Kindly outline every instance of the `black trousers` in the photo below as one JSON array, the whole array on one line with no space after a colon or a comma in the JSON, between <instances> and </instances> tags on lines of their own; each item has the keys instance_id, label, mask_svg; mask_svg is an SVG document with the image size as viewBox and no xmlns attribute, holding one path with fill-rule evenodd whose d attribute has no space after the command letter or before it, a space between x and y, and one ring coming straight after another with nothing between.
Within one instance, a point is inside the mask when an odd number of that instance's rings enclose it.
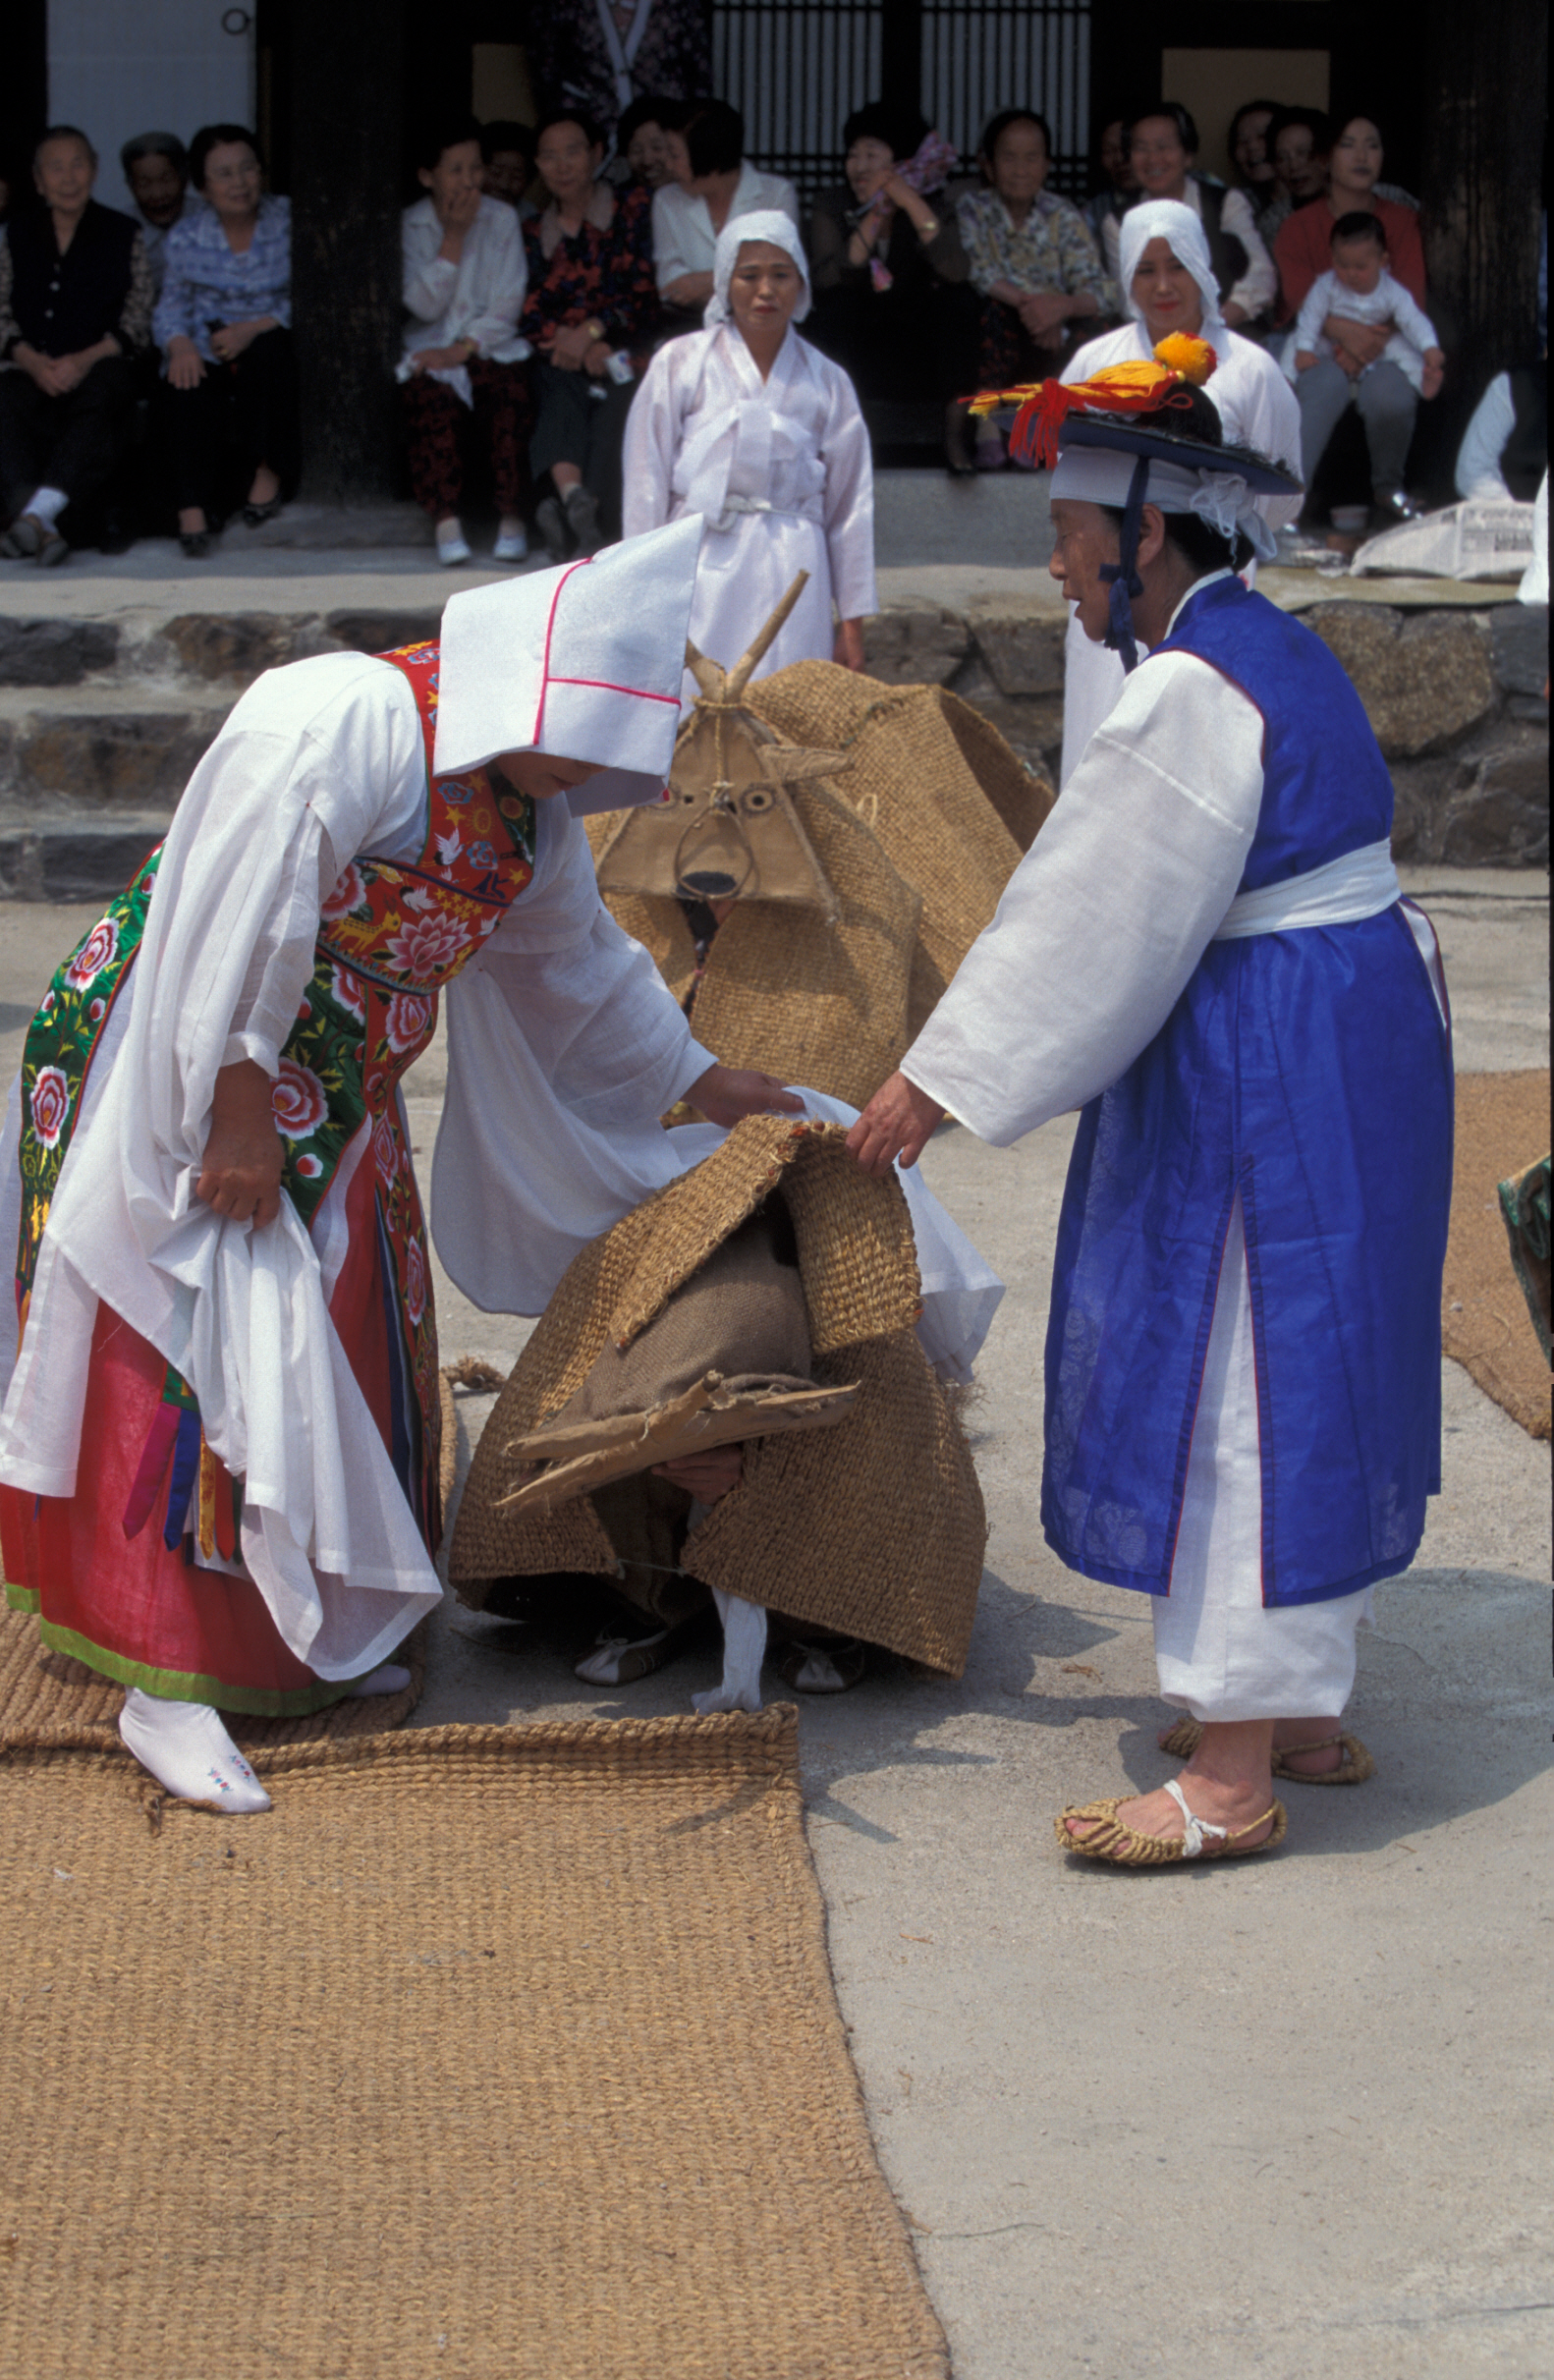
<instances>
[{"instance_id":1,"label":"black trousers","mask_svg":"<svg viewBox=\"0 0 1554 2380\"><path fill-rule=\"evenodd\" d=\"M223 514L242 501L261 462L277 473L284 494L294 489L301 466L297 366L292 333L278 326L257 336L232 364L206 364L204 375L192 389L181 390L164 381L161 390L165 429L178 508L201 508L208 516Z\"/></svg>"},{"instance_id":2,"label":"black trousers","mask_svg":"<svg viewBox=\"0 0 1554 2380\"><path fill-rule=\"evenodd\" d=\"M529 444L530 470L537 480L557 463L573 464L580 471L584 485L598 502L607 532L619 534L622 472L621 458L627 419L636 385L619 386L607 378L596 380L581 369L566 370L539 357L529 365L536 402L536 416Z\"/></svg>"},{"instance_id":3,"label":"black trousers","mask_svg":"<svg viewBox=\"0 0 1554 2380\"><path fill-rule=\"evenodd\" d=\"M60 488L78 505L98 495L114 477L133 438L136 381L133 364L121 356L98 360L76 389L60 396L47 395L19 366L0 372L0 501L7 519L15 518L41 484Z\"/></svg>"}]
</instances>

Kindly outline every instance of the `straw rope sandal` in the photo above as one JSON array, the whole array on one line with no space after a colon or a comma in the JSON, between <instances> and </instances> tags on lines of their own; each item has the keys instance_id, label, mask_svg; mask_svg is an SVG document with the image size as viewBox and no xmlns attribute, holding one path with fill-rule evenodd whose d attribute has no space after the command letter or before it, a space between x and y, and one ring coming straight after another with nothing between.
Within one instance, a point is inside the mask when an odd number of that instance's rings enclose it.
<instances>
[{"instance_id":1,"label":"straw rope sandal","mask_svg":"<svg viewBox=\"0 0 1554 2380\"><path fill-rule=\"evenodd\" d=\"M1278 1799L1258 1818L1241 1829L1229 1830L1199 1817L1190 1808L1179 1782L1172 1778L1163 1788L1183 1811L1185 1831L1181 1838L1161 1838L1121 1825L1116 1814L1123 1801L1139 1798L1127 1796L1097 1799L1086 1804L1066 1806L1054 1822L1059 1848L1078 1855L1121 1864L1149 1865L1177 1863L1204 1856L1247 1856L1277 1848L1287 1833L1287 1811ZM1094 1821L1088 1835L1073 1836L1066 1823L1073 1818ZM1248 1844L1243 1839L1272 1819L1270 1831L1262 1841Z\"/></svg>"},{"instance_id":2,"label":"straw rope sandal","mask_svg":"<svg viewBox=\"0 0 1554 2380\"><path fill-rule=\"evenodd\" d=\"M1271 1774L1281 1780L1318 1786L1359 1785L1373 1777L1376 1765L1373 1757L1358 1737L1340 1731L1306 1743L1274 1748L1271 1759ZM1159 1741L1159 1748L1177 1758L1189 1759L1196 1749L1203 1733L1202 1723L1184 1715ZM1293 1756L1336 1745L1342 1747L1343 1757L1337 1768L1323 1772L1312 1772L1288 1765Z\"/></svg>"}]
</instances>

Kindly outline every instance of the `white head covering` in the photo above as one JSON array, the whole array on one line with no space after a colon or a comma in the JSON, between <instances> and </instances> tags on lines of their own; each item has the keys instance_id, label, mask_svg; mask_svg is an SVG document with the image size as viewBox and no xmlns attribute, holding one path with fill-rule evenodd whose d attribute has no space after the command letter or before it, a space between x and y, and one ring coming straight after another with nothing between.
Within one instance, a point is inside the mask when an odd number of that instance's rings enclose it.
<instances>
[{"instance_id":1,"label":"white head covering","mask_svg":"<svg viewBox=\"0 0 1554 2380\"><path fill-rule=\"evenodd\" d=\"M742 244L749 242L766 242L783 249L795 262L803 282L802 296L791 320L802 322L810 311L811 296L808 267L798 230L785 212L768 208L729 219L717 240L713 267L714 289L702 314L704 326L710 328L730 318L729 290Z\"/></svg>"},{"instance_id":2,"label":"white head covering","mask_svg":"<svg viewBox=\"0 0 1554 2380\"><path fill-rule=\"evenodd\" d=\"M568 797L575 816L633 806L658 798L667 779L679 721L686 645L703 520L694 514L650 533L609 547L591 559L457 594L447 604L442 621L434 772L449 776L480 766L504 751L530 750L600 765L602 771Z\"/></svg>"},{"instance_id":3,"label":"white head covering","mask_svg":"<svg viewBox=\"0 0 1554 2380\"><path fill-rule=\"evenodd\" d=\"M1238 529L1248 537L1257 558L1270 561L1278 549L1273 532L1257 506L1257 496L1237 470L1188 467L1151 459L1143 501L1165 513L1197 514L1229 540ZM1138 456L1134 452L1090 446L1068 446L1062 450L1050 480L1051 498L1093 502L1115 508L1126 508Z\"/></svg>"},{"instance_id":4,"label":"white head covering","mask_svg":"<svg viewBox=\"0 0 1554 2380\"><path fill-rule=\"evenodd\" d=\"M1133 283L1146 246L1154 238L1165 238L1176 259L1190 271L1203 298L1203 334L1222 327L1221 304L1206 236L1196 212L1180 200L1146 200L1129 208L1120 221L1120 283L1133 318L1143 321L1143 310L1132 295Z\"/></svg>"}]
</instances>

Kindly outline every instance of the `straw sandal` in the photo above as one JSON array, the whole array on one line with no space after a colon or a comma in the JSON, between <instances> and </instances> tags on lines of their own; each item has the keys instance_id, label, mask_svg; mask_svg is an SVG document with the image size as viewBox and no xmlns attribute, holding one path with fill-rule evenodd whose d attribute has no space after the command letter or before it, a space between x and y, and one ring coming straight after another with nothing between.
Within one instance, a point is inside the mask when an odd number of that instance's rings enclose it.
<instances>
[{"instance_id":1,"label":"straw sandal","mask_svg":"<svg viewBox=\"0 0 1554 2380\"><path fill-rule=\"evenodd\" d=\"M1272 1775L1282 1780L1316 1786L1359 1785L1375 1775L1375 1760L1359 1739L1341 1731L1313 1742L1274 1748L1271 1761ZM1160 1748L1175 1757L1187 1759L1195 1751L1203 1734L1202 1723L1184 1715L1160 1741ZM1309 1772L1288 1766L1290 1756L1328 1747L1336 1743L1342 1747L1344 1758L1336 1769L1320 1773Z\"/></svg>"},{"instance_id":2,"label":"straw sandal","mask_svg":"<svg viewBox=\"0 0 1554 2380\"><path fill-rule=\"evenodd\" d=\"M1278 1799L1257 1819L1237 1830L1228 1830L1198 1817L1190 1808L1178 1780L1172 1779L1163 1788L1183 1811L1186 1833L1176 1840L1149 1835L1122 1825L1115 1816L1122 1802L1137 1796L1104 1798L1065 1808L1054 1822L1059 1848L1078 1855L1120 1864L1150 1865L1182 1862L1203 1856L1252 1855L1279 1846L1287 1831L1287 1811ZM1069 1833L1067 1822L1071 1817L1095 1821L1089 1834L1082 1838ZM1268 1837L1254 1844L1241 1840L1272 1819Z\"/></svg>"}]
</instances>

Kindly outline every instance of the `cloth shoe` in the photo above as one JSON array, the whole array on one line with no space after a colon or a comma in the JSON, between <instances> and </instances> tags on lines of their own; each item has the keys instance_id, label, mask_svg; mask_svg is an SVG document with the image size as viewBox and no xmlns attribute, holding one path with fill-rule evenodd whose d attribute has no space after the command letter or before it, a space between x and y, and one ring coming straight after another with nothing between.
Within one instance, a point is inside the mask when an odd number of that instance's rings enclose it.
<instances>
[{"instance_id":1,"label":"cloth shoe","mask_svg":"<svg viewBox=\"0 0 1554 2380\"><path fill-rule=\"evenodd\" d=\"M128 1689L118 1725L121 1739L135 1757L176 1799L211 1804L230 1814L250 1814L269 1809L272 1801L226 1730L216 1710L207 1705L153 1696L136 1688Z\"/></svg>"},{"instance_id":2,"label":"cloth shoe","mask_svg":"<svg viewBox=\"0 0 1554 2380\"><path fill-rule=\"evenodd\" d=\"M462 526L456 522L449 526L439 526L436 532L438 563L445 568L458 566L472 560L472 550L464 536Z\"/></svg>"},{"instance_id":3,"label":"cloth shoe","mask_svg":"<svg viewBox=\"0 0 1554 2380\"><path fill-rule=\"evenodd\" d=\"M493 547L493 561L505 564L518 564L527 559L528 543L524 526L520 524L512 529L500 532Z\"/></svg>"}]
</instances>

